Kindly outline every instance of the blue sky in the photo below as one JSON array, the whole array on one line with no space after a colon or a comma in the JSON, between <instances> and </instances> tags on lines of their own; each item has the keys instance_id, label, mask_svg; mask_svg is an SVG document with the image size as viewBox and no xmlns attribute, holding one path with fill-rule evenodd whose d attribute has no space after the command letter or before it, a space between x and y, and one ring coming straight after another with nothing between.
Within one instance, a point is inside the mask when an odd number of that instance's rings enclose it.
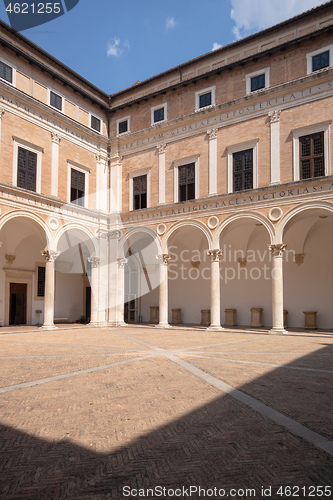
<instances>
[{"instance_id":1,"label":"blue sky","mask_svg":"<svg viewBox=\"0 0 333 500\"><path fill-rule=\"evenodd\" d=\"M61 17L38 27L23 31L22 34L106 92L113 93L128 87L138 80L142 81L150 77L212 50L289 18L324 2L319 0L128 0L123 2L111 0L81 0L75 8ZM0 0L0 19L9 22L3 1Z\"/></svg>"}]
</instances>

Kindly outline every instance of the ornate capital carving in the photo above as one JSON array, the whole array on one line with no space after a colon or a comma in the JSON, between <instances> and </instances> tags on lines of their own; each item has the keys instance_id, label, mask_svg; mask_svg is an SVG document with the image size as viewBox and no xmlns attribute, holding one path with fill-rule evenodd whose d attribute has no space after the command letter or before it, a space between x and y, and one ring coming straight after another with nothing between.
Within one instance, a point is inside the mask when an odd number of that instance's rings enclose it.
<instances>
[{"instance_id":1,"label":"ornate capital carving","mask_svg":"<svg viewBox=\"0 0 333 500\"><path fill-rule=\"evenodd\" d=\"M42 252L41 250L41 255L44 257L47 262L55 262L60 253L59 251L49 250L43 250Z\"/></svg>"},{"instance_id":2,"label":"ornate capital carving","mask_svg":"<svg viewBox=\"0 0 333 500\"><path fill-rule=\"evenodd\" d=\"M95 154L95 158L97 163L98 163L102 160L102 156L100 152L99 152Z\"/></svg>"},{"instance_id":3,"label":"ornate capital carving","mask_svg":"<svg viewBox=\"0 0 333 500\"><path fill-rule=\"evenodd\" d=\"M268 114L269 120L271 124L279 121L281 110L274 110Z\"/></svg>"},{"instance_id":4,"label":"ornate capital carving","mask_svg":"<svg viewBox=\"0 0 333 500\"><path fill-rule=\"evenodd\" d=\"M295 262L299 267L304 261L304 255L306 254L302 253L300 254L295 254L294 257Z\"/></svg>"},{"instance_id":5,"label":"ornate capital carving","mask_svg":"<svg viewBox=\"0 0 333 500\"><path fill-rule=\"evenodd\" d=\"M120 240L120 239L122 236L122 232L119 230L114 230L109 232L109 239L112 240Z\"/></svg>"},{"instance_id":6,"label":"ornate capital carving","mask_svg":"<svg viewBox=\"0 0 333 500\"><path fill-rule=\"evenodd\" d=\"M268 245L271 252L274 257L282 257L283 254L286 249L286 244L281 243L279 244Z\"/></svg>"},{"instance_id":7,"label":"ornate capital carving","mask_svg":"<svg viewBox=\"0 0 333 500\"><path fill-rule=\"evenodd\" d=\"M159 156L160 155L165 153L166 145L167 144L162 144L158 146L157 147Z\"/></svg>"},{"instance_id":8,"label":"ornate capital carving","mask_svg":"<svg viewBox=\"0 0 333 500\"><path fill-rule=\"evenodd\" d=\"M118 152L110 156L111 165L114 166L116 166L121 165L122 161L122 157L121 156Z\"/></svg>"},{"instance_id":9,"label":"ornate capital carving","mask_svg":"<svg viewBox=\"0 0 333 500\"><path fill-rule=\"evenodd\" d=\"M207 134L209 138L209 140L212 140L217 138L217 129L215 128L213 129L211 129L207 131Z\"/></svg>"},{"instance_id":10,"label":"ornate capital carving","mask_svg":"<svg viewBox=\"0 0 333 500\"><path fill-rule=\"evenodd\" d=\"M119 269L124 269L125 266L128 261L128 259L124 258L121 258L117 259Z\"/></svg>"},{"instance_id":11,"label":"ornate capital carving","mask_svg":"<svg viewBox=\"0 0 333 500\"><path fill-rule=\"evenodd\" d=\"M61 140L61 138L59 134L54 132L51 132L51 134L52 142L59 145L59 144Z\"/></svg>"},{"instance_id":12,"label":"ornate capital carving","mask_svg":"<svg viewBox=\"0 0 333 500\"><path fill-rule=\"evenodd\" d=\"M0 108L0 121L2 117L5 113L5 112L4 108Z\"/></svg>"},{"instance_id":13,"label":"ornate capital carving","mask_svg":"<svg viewBox=\"0 0 333 500\"><path fill-rule=\"evenodd\" d=\"M220 257L223 255L223 251L219 249L215 249L207 251L207 255L211 257L211 261L214 262L219 261Z\"/></svg>"},{"instance_id":14,"label":"ornate capital carving","mask_svg":"<svg viewBox=\"0 0 333 500\"><path fill-rule=\"evenodd\" d=\"M100 265L100 258L98 257L90 257L89 256L88 261L91 265L92 268L98 268Z\"/></svg>"},{"instance_id":15,"label":"ornate capital carving","mask_svg":"<svg viewBox=\"0 0 333 500\"><path fill-rule=\"evenodd\" d=\"M157 255L156 258L159 262L162 266L162 264L167 266L169 261L171 257L169 254L164 254L160 255Z\"/></svg>"},{"instance_id":16,"label":"ornate capital carving","mask_svg":"<svg viewBox=\"0 0 333 500\"><path fill-rule=\"evenodd\" d=\"M6 262L8 265L12 265L16 258L16 257L17 256L13 255L6 254L5 256Z\"/></svg>"}]
</instances>

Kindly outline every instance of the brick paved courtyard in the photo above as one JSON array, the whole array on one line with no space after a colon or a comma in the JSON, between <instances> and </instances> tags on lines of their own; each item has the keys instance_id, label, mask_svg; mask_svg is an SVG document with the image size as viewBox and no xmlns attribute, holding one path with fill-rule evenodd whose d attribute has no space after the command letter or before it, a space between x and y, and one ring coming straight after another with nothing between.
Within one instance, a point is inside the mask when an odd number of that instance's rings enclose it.
<instances>
[{"instance_id":1,"label":"brick paved courtyard","mask_svg":"<svg viewBox=\"0 0 333 500\"><path fill-rule=\"evenodd\" d=\"M332 408L333 380L333 336L323 334L274 336L256 332L224 331L218 333L185 329L162 330L142 327L92 329L84 327L79 329L61 329L50 332L2 329L0 333L1 385L0 394L1 422L0 447L0 499L109 499L146 498L271 498L330 498L328 487L321 496L317 486L333 486L333 447ZM293 497L278 487L295 486Z\"/></svg>"}]
</instances>

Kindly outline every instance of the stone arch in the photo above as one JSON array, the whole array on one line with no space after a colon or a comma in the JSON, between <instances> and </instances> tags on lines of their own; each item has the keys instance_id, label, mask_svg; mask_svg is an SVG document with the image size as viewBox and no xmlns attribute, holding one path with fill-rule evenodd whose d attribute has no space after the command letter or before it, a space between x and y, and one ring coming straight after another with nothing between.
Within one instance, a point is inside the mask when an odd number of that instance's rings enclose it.
<instances>
[{"instance_id":1,"label":"stone arch","mask_svg":"<svg viewBox=\"0 0 333 500\"><path fill-rule=\"evenodd\" d=\"M308 211L315 210L319 210L333 212L333 203L329 202L307 202L309 203L304 203L297 206L288 211L281 219L278 223L276 227L276 241L282 241L286 230L289 223L299 215L303 213L307 213Z\"/></svg>"},{"instance_id":2,"label":"stone arch","mask_svg":"<svg viewBox=\"0 0 333 500\"><path fill-rule=\"evenodd\" d=\"M43 231L43 237L45 234L46 242L46 247L52 248L54 242L54 238L47 224L43 218L36 214L23 210L16 210L7 213L0 217L0 231L2 230L6 223L16 218L26 218L36 223L38 227Z\"/></svg>"},{"instance_id":3,"label":"stone arch","mask_svg":"<svg viewBox=\"0 0 333 500\"><path fill-rule=\"evenodd\" d=\"M232 215L220 223L214 232L214 243L219 246L219 241L223 231L227 229L229 225L235 222L235 221L239 221L243 219L253 219L263 224L269 234L270 242L273 243L275 238L275 231L274 227L270 221L263 215L259 213L250 211L242 212Z\"/></svg>"},{"instance_id":4,"label":"stone arch","mask_svg":"<svg viewBox=\"0 0 333 500\"><path fill-rule=\"evenodd\" d=\"M92 255L97 255L98 251L97 240L96 238L89 229L82 225L77 223L66 223L58 229L54 242L57 250L61 238L67 232L73 231L75 235L76 234L81 233L85 234L88 238L88 242L87 246L89 249Z\"/></svg>"},{"instance_id":5,"label":"stone arch","mask_svg":"<svg viewBox=\"0 0 333 500\"><path fill-rule=\"evenodd\" d=\"M168 229L162 238L162 247L163 253L167 253L168 244L171 237L177 230L183 227L194 227L200 230L206 236L209 249L212 249L212 245L213 241L212 234L209 228L203 223L199 221L182 221L174 224Z\"/></svg>"}]
</instances>

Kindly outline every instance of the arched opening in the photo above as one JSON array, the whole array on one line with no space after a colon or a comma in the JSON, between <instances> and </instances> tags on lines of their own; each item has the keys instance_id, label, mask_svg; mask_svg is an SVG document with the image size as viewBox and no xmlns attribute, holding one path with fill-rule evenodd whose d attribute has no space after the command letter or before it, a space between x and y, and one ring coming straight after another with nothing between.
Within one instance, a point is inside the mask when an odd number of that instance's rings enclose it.
<instances>
[{"instance_id":1,"label":"arched opening","mask_svg":"<svg viewBox=\"0 0 333 500\"><path fill-rule=\"evenodd\" d=\"M287 246L289 258L285 259L284 268L284 306L288 313L288 327L305 328L305 313L311 312L316 313L316 321L318 328L329 329L333 328L332 302L333 290L333 263L332 258L333 236L333 209L304 207L294 215L290 214L285 223L283 233L283 241Z\"/></svg>"},{"instance_id":2,"label":"arched opening","mask_svg":"<svg viewBox=\"0 0 333 500\"><path fill-rule=\"evenodd\" d=\"M134 231L129 231L123 244L123 254L126 260L124 272L124 321L127 323L133 323L150 322L150 307L158 307L159 266L157 256L161 254L160 245L158 236L149 230L136 230Z\"/></svg>"},{"instance_id":3,"label":"arched opening","mask_svg":"<svg viewBox=\"0 0 333 500\"><path fill-rule=\"evenodd\" d=\"M91 281L91 264L89 260L92 255L94 255L95 248L91 238L82 229L69 227L64 229L57 243L57 251L60 253L55 262L55 295L54 314L55 322L82 323L89 323L91 318L91 306L92 302Z\"/></svg>"},{"instance_id":4,"label":"arched opening","mask_svg":"<svg viewBox=\"0 0 333 500\"><path fill-rule=\"evenodd\" d=\"M207 235L202 228L198 225L184 223L180 226L173 229L170 233L167 243L168 253L170 256L168 267L168 286L169 296L168 305L169 309L168 314L170 323L175 324L179 323L194 324L202 324L202 311L208 311L210 307L210 259L207 253L210 247ZM208 326L209 322L204 325Z\"/></svg>"},{"instance_id":5,"label":"arched opening","mask_svg":"<svg viewBox=\"0 0 333 500\"><path fill-rule=\"evenodd\" d=\"M44 221L38 221L24 215L12 216L5 221L0 231L0 240L2 244L0 252L0 325L37 325L43 323L45 282L45 261L40 252L47 246L47 239L45 231L42 225Z\"/></svg>"},{"instance_id":6,"label":"arched opening","mask_svg":"<svg viewBox=\"0 0 333 500\"><path fill-rule=\"evenodd\" d=\"M226 326L251 325L251 308L262 309L259 314L261 318L260 322L265 326L272 325L271 282L271 256L269 248L271 239L264 220L256 217L245 216L231 219L223 227L220 236L220 247L223 253L220 262L221 290L221 317ZM237 311L233 315L234 321L230 324L225 316L225 309Z\"/></svg>"}]
</instances>

